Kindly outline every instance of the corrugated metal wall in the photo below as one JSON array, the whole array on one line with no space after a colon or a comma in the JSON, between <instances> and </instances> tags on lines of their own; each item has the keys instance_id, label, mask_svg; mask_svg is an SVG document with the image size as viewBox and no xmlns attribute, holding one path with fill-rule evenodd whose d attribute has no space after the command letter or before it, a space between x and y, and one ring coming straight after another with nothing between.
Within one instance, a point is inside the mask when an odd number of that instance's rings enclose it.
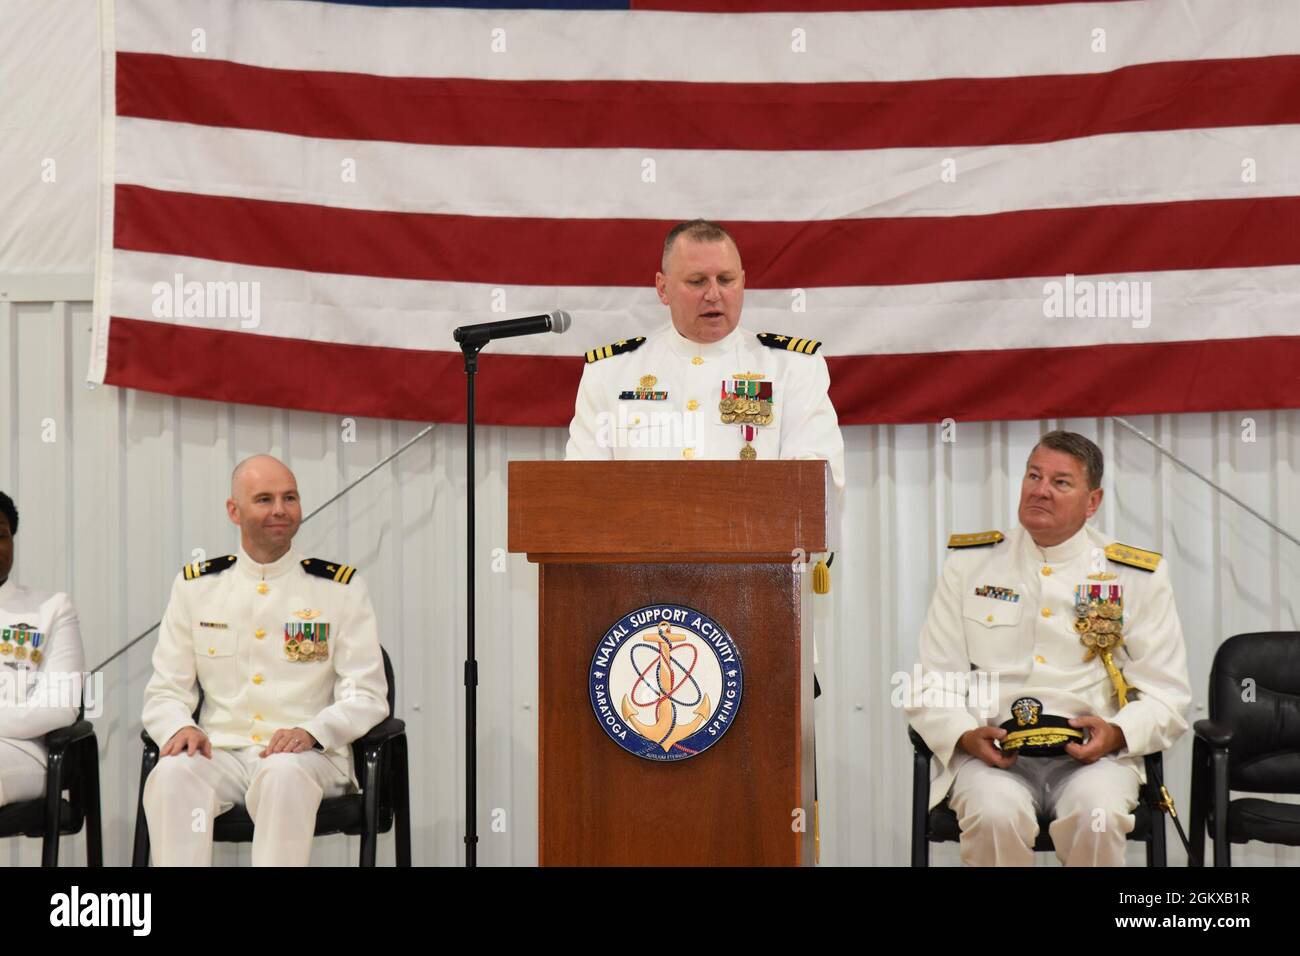
<instances>
[{"instance_id":1,"label":"corrugated metal wall","mask_svg":"<svg viewBox=\"0 0 1300 956\"><path fill-rule=\"evenodd\" d=\"M1109 421L957 423L954 443L937 426L849 427L843 550L835 561L833 595L817 601L821 683L818 722L824 864L905 864L908 856L909 754L902 714L890 706L891 676L912 666L917 636L950 532L1011 526L1024 457L1040 432L1060 424L1096 436L1108 458L1107 494L1096 524L1124 541L1163 552L1171 564L1198 707L1202 707L1213 649L1229 634L1258 629L1296 629L1300 551ZM70 591L80 611L88 659L97 663L159 619L171 580L184 561L234 550L238 536L223 514L230 468L247 454L269 450L295 468L308 510L417 433L418 425L182 400L84 385L90 318L88 303L0 303L0 485L15 497L23 516L15 577L33 586ZM439 425L432 434L304 527L296 544L301 552L356 563L367 578L398 678L398 706L411 735L415 861L451 865L461 860L464 429ZM536 569L520 556L506 556L505 467L509 459L559 458L563 431L492 428L480 433L480 862L532 865L536 859ZM1300 530L1300 412L1137 417L1136 424L1289 530ZM96 723L101 748L106 861L127 863L138 787L140 712L153 636L106 668L106 708ZM1167 777L1184 811L1188 805L1190 736L1167 757ZM317 841L315 864L354 863L355 841L339 837ZM1235 856L1239 863L1300 863L1300 852L1253 846ZM25 865L39 861L36 841L11 840L0 858ZM247 849L220 847L217 861L248 863ZM84 861L84 841L66 842L63 863ZM956 862L955 846L935 851L935 864ZM380 862L392 862L391 836L381 840ZM1171 827L1171 860L1183 860ZM189 363L193 356L173 354L158 360Z\"/></svg>"}]
</instances>

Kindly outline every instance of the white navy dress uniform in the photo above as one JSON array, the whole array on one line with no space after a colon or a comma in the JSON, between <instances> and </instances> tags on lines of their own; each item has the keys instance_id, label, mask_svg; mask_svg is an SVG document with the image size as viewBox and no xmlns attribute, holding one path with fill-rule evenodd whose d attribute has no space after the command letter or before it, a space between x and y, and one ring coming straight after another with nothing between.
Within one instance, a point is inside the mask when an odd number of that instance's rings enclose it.
<instances>
[{"instance_id":1,"label":"white navy dress uniform","mask_svg":"<svg viewBox=\"0 0 1300 956\"><path fill-rule=\"evenodd\" d=\"M567 460L627 460L738 459L748 444L757 460L822 459L829 461L835 487L842 492L844 483L844 446L835 410L829 398L829 372L818 341L774 333L752 333L739 326L716 343L695 343L682 336L671 323L651 335L622 341L588 351L565 455ZM764 390L770 385L772 421L767 424L723 424L719 407L725 383L751 374Z\"/></svg>"},{"instance_id":2,"label":"white navy dress uniform","mask_svg":"<svg viewBox=\"0 0 1300 956\"><path fill-rule=\"evenodd\" d=\"M77 613L67 594L46 592L22 586L10 577L0 588L0 805L38 798L44 794L47 757L43 737L51 731L73 724L77 719L81 697L84 654Z\"/></svg>"},{"instance_id":3,"label":"white navy dress uniform","mask_svg":"<svg viewBox=\"0 0 1300 956\"><path fill-rule=\"evenodd\" d=\"M1005 541L999 532L955 536L920 637L920 668L935 689L946 675L971 675L972 693L964 700L912 699L907 718L933 751L931 808L947 796L962 828L961 857L966 865L1031 865L1038 826L1035 809L1055 818L1049 830L1058 856L1066 865L1123 866L1126 836L1133 828L1139 785L1145 776L1141 756L1167 749L1187 730L1186 713L1191 701L1183 636L1165 563L1158 554L1114 543L1086 525L1057 547L1039 548L1025 529L1017 528ZM1011 718L1013 703L1026 697L1040 701L1042 713L1064 717L1099 716L1123 729L1126 746L1086 766L1068 756L1034 757L1021 754L1010 769L993 768L956 747L962 734L979 726L998 726ZM1076 586L1100 585L1120 588L1123 643L1114 660L1137 696L1121 709L1107 671L1099 659L1084 660L1086 651L1074 627ZM975 700L981 687L996 688L996 700ZM1105 816L1104 826L1095 826L1099 812Z\"/></svg>"},{"instance_id":4,"label":"white navy dress uniform","mask_svg":"<svg viewBox=\"0 0 1300 956\"><path fill-rule=\"evenodd\" d=\"M154 672L147 689L142 722L160 747L182 728L198 725L211 741L212 758L184 753L161 758L147 780L143 799L155 865L211 865L212 819L236 804L244 804L254 822L253 865L306 865L309 861L317 809L323 798L341 795L357 786L348 745L387 717L387 688L376 620L364 583L351 566L301 557L292 550L273 564L258 565L241 549L238 554L187 566L175 580L153 658ZM316 750L260 756L276 729L304 728L319 742ZM198 723L192 719L201 687L205 698ZM209 825L194 826L199 811Z\"/></svg>"}]
</instances>

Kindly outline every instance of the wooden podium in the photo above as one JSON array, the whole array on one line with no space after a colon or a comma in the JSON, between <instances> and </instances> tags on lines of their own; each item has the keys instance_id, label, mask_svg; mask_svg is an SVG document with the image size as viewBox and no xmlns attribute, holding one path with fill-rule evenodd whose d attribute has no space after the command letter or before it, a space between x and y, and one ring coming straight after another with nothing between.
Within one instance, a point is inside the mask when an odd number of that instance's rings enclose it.
<instances>
[{"instance_id":1,"label":"wooden podium","mask_svg":"<svg viewBox=\"0 0 1300 956\"><path fill-rule=\"evenodd\" d=\"M834 549L833 490L826 461L509 462L509 549L539 564L539 861L541 865L810 865L813 861L813 695L810 566L799 558ZM687 759L651 761L629 752L607 734L594 710L591 685L595 651L613 624L640 607L683 606L705 614L728 632L743 663L744 692L733 718L717 742Z\"/></svg>"}]
</instances>

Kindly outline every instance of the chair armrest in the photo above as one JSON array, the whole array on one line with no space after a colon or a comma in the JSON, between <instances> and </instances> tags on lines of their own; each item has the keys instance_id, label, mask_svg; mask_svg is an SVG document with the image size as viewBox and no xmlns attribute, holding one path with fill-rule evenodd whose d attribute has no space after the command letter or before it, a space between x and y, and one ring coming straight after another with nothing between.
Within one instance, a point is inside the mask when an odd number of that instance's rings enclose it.
<instances>
[{"instance_id":1,"label":"chair armrest","mask_svg":"<svg viewBox=\"0 0 1300 956\"><path fill-rule=\"evenodd\" d=\"M91 737L94 732L93 726L90 722L82 719L69 726L55 729L45 735L44 742L49 753L54 753L62 751L72 744Z\"/></svg>"},{"instance_id":2,"label":"chair armrest","mask_svg":"<svg viewBox=\"0 0 1300 956\"><path fill-rule=\"evenodd\" d=\"M1233 730L1208 719L1203 719L1195 722L1193 726L1195 737L1206 742L1215 749L1228 749L1233 736Z\"/></svg>"},{"instance_id":3,"label":"chair armrest","mask_svg":"<svg viewBox=\"0 0 1300 956\"><path fill-rule=\"evenodd\" d=\"M931 750L916 730L909 725L908 730L908 736L917 754L928 760L933 755Z\"/></svg>"},{"instance_id":4,"label":"chair armrest","mask_svg":"<svg viewBox=\"0 0 1300 956\"><path fill-rule=\"evenodd\" d=\"M390 741L405 734L405 722L399 719L388 717L373 727L363 736L352 742L352 747L355 761L360 765L362 755L368 751L380 750Z\"/></svg>"}]
</instances>

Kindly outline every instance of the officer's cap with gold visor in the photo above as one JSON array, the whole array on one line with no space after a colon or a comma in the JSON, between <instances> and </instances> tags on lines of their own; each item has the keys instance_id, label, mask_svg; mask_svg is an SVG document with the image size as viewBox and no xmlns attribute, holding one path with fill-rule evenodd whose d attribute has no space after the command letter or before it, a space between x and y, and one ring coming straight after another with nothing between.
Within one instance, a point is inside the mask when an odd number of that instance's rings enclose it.
<instances>
[{"instance_id":1,"label":"officer's cap with gold visor","mask_svg":"<svg viewBox=\"0 0 1300 956\"><path fill-rule=\"evenodd\" d=\"M1069 718L1042 713L1042 702L1033 697L1024 697L1015 701L1011 707L1012 717L1000 726L1008 732L1000 742L1003 751L1030 757L1052 757L1066 754L1066 746L1070 743L1083 744L1084 732L1069 725Z\"/></svg>"}]
</instances>

